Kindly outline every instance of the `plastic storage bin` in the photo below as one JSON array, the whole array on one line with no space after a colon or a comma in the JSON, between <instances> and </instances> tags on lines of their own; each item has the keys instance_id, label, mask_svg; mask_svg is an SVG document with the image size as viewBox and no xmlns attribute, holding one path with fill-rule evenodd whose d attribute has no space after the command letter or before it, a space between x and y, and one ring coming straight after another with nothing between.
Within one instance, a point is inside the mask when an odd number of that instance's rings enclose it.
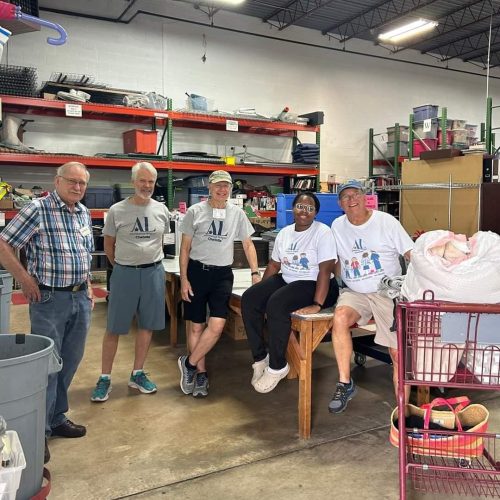
<instances>
[{"instance_id":1,"label":"plastic storage bin","mask_svg":"<svg viewBox=\"0 0 500 500\"><path fill-rule=\"evenodd\" d=\"M103 187L88 187L83 198L82 202L87 208L100 209L110 208L113 203L113 188L110 186L105 186Z\"/></svg>"},{"instance_id":2,"label":"plastic storage bin","mask_svg":"<svg viewBox=\"0 0 500 500\"><path fill-rule=\"evenodd\" d=\"M11 463L6 467L0 467L0 500L15 500L16 498L17 490L19 489L21 476L23 471L26 467L26 460L24 454L17 432L11 430L7 430L6 435L12 451Z\"/></svg>"},{"instance_id":3,"label":"plastic storage bin","mask_svg":"<svg viewBox=\"0 0 500 500\"><path fill-rule=\"evenodd\" d=\"M419 137L423 139L431 138L433 139L437 138L438 132L438 119L431 119L431 130L424 132L424 123L425 122L421 121L415 124L413 129L415 133L415 137Z\"/></svg>"},{"instance_id":4,"label":"plastic storage bin","mask_svg":"<svg viewBox=\"0 0 500 500\"><path fill-rule=\"evenodd\" d=\"M452 125L452 129L462 129L466 128L466 120L453 120Z\"/></svg>"},{"instance_id":5,"label":"plastic storage bin","mask_svg":"<svg viewBox=\"0 0 500 500\"><path fill-rule=\"evenodd\" d=\"M468 130L464 128L461 129L454 129L452 130L453 136L453 143L467 144Z\"/></svg>"},{"instance_id":6,"label":"plastic storage bin","mask_svg":"<svg viewBox=\"0 0 500 500\"><path fill-rule=\"evenodd\" d=\"M408 141L409 139L409 127L407 126L399 126L399 140L402 141ZM394 142L395 140L395 128L394 126L392 127L387 127L387 142Z\"/></svg>"},{"instance_id":7,"label":"plastic storage bin","mask_svg":"<svg viewBox=\"0 0 500 500\"><path fill-rule=\"evenodd\" d=\"M44 457L46 406L46 393L49 374L58 372L62 365L54 350L54 343L52 339L40 335L5 334L0 336L0 405L0 413L6 421L8 429L17 431L26 459L26 468L23 473L18 493L18 499L29 499L40 491L42 484Z\"/></svg>"},{"instance_id":8,"label":"plastic storage bin","mask_svg":"<svg viewBox=\"0 0 500 500\"><path fill-rule=\"evenodd\" d=\"M448 147L452 144L453 140L453 134L451 130L447 130L446 133L447 141L447 145ZM438 129L437 142L438 140L437 144L440 145L442 144L442 131Z\"/></svg>"},{"instance_id":9,"label":"plastic storage bin","mask_svg":"<svg viewBox=\"0 0 500 500\"><path fill-rule=\"evenodd\" d=\"M408 154L408 141L400 141L399 146L399 155L402 156L407 156ZM388 142L387 145L387 157L391 158L395 156L395 147L396 143L394 142Z\"/></svg>"},{"instance_id":10,"label":"plastic storage bin","mask_svg":"<svg viewBox=\"0 0 500 500\"><path fill-rule=\"evenodd\" d=\"M0 269L0 334L9 333L10 329L10 307L13 284L13 278L11 274L4 270Z\"/></svg>"},{"instance_id":11,"label":"plastic storage bin","mask_svg":"<svg viewBox=\"0 0 500 500\"><path fill-rule=\"evenodd\" d=\"M156 154L157 142L157 130L148 130L132 129L134 130L127 131L123 133L123 144L125 153L133 153Z\"/></svg>"},{"instance_id":12,"label":"plastic storage bin","mask_svg":"<svg viewBox=\"0 0 500 500\"><path fill-rule=\"evenodd\" d=\"M333 221L344 213L338 204L338 195L329 193L327 194L315 193L320 202L320 210L316 217L317 220L330 226ZM293 223L293 217L292 202L296 195L297 194L279 194L276 196L277 204L277 209L276 226L278 230Z\"/></svg>"},{"instance_id":13,"label":"plastic storage bin","mask_svg":"<svg viewBox=\"0 0 500 500\"><path fill-rule=\"evenodd\" d=\"M436 105L427 104L413 108L414 121L420 121L428 119L435 118L438 116L438 106Z\"/></svg>"},{"instance_id":14,"label":"plastic storage bin","mask_svg":"<svg viewBox=\"0 0 500 500\"><path fill-rule=\"evenodd\" d=\"M419 156L422 152L430 150L436 150L438 141L437 139L423 139L423 141L418 140L414 140L413 143L413 155L414 157Z\"/></svg>"}]
</instances>

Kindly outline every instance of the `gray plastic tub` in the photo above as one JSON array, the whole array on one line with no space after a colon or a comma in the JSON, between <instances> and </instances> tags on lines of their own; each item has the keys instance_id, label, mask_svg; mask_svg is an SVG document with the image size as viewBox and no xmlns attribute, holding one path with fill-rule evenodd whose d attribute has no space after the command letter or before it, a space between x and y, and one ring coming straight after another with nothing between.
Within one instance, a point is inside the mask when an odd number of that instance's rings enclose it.
<instances>
[{"instance_id":1,"label":"gray plastic tub","mask_svg":"<svg viewBox=\"0 0 500 500\"><path fill-rule=\"evenodd\" d=\"M17 495L17 499L28 499L41 490L44 461L44 454L46 407L46 392L49 374L59 371L62 365L54 349L54 343L52 339L43 336L18 334L5 334L0 336L0 413L6 420L8 429L17 431L26 460L26 468L22 473L21 482Z\"/></svg>"},{"instance_id":2,"label":"gray plastic tub","mask_svg":"<svg viewBox=\"0 0 500 500\"><path fill-rule=\"evenodd\" d=\"M13 284L13 278L11 274L4 270L0 269L0 334L9 333L10 331L10 311L11 299Z\"/></svg>"}]
</instances>

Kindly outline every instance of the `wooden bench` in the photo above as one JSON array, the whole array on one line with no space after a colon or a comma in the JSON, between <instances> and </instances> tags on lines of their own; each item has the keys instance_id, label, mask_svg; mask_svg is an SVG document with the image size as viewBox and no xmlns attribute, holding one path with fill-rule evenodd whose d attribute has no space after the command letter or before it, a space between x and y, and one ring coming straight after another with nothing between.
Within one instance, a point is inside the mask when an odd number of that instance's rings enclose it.
<instances>
[{"instance_id":1,"label":"wooden bench","mask_svg":"<svg viewBox=\"0 0 500 500\"><path fill-rule=\"evenodd\" d=\"M287 349L287 360L290 367L288 378L299 378L299 399L298 403L299 423L299 437L305 439L309 439L311 431L311 387L312 365L312 354L332 327L334 314L334 308L332 307L315 314L303 315L292 314L291 333Z\"/></svg>"},{"instance_id":2,"label":"wooden bench","mask_svg":"<svg viewBox=\"0 0 500 500\"><path fill-rule=\"evenodd\" d=\"M288 379L299 378L299 397L298 401L299 425L299 438L309 439L311 432L311 398L312 390L311 386L312 372L312 354L332 327L334 315L334 307L322 310L318 313L306 315L292 314L291 332L286 355L290 369ZM429 386L417 386L417 404L420 405L429 402ZM364 328L353 324L352 329L364 330ZM373 335L375 331L367 329L367 335ZM374 325L373 319L369 324Z\"/></svg>"}]
</instances>

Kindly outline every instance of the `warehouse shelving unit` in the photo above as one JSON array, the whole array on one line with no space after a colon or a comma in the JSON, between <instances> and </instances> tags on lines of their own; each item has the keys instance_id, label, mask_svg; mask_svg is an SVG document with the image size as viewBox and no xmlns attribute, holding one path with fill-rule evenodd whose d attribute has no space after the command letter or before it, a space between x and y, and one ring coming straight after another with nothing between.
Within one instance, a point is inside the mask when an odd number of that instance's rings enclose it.
<instances>
[{"instance_id":1,"label":"warehouse shelving unit","mask_svg":"<svg viewBox=\"0 0 500 500\"><path fill-rule=\"evenodd\" d=\"M402 162L407 159L400 147L401 141L400 124L395 122L394 129L394 147L394 155L389 157L376 145L375 138L386 133L374 133L374 129L369 128L369 177L375 180L375 190L378 196L378 203L379 209L399 218L399 191L392 190L390 185L376 185L382 179L387 179L394 184L398 183L400 178ZM383 157L380 159L374 159L376 150ZM383 173L375 173L375 169L383 170Z\"/></svg>"},{"instance_id":2,"label":"warehouse shelving unit","mask_svg":"<svg viewBox=\"0 0 500 500\"><path fill-rule=\"evenodd\" d=\"M298 132L315 132L317 144L320 140L320 127L235 116L228 116L195 112L191 113L168 110L164 111L113 105L106 105L90 103L77 103L36 98L6 96L0 96L3 112L27 115L43 115L75 120L88 119L143 124L150 124L152 128L163 127L166 141L167 154L159 159L145 158L153 162L157 170L166 170L169 181L167 205L172 208L173 200L173 172L212 172L215 165L211 163L174 161L172 151L174 126L219 131L228 131L228 121L237 122L238 133L247 133L290 137L296 144ZM69 161L80 161L90 168L113 169L129 168L142 157L124 158L54 154L21 154L8 152L0 154L0 165L39 166L57 166ZM246 175L294 176L303 175L316 176L319 180L319 167L289 165L239 164L220 166L232 174ZM75 104L81 111L81 117L68 116L68 109L74 109ZM173 107L170 98L168 108Z\"/></svg>"}]
</instances>

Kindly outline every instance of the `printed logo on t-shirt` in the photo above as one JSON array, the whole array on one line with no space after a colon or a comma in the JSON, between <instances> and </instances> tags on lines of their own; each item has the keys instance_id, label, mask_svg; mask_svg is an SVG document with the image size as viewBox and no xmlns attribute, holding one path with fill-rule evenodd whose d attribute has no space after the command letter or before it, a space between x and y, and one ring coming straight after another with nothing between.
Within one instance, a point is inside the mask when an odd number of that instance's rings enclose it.
<instances>
[{"instance_id":1,"label":"printed logo on t-shirt","mask_svg":"<svg viewBox=\"0 0 500 500\"><path fill-rule=\"evenodd\" d=\"M137 217L130 233L135 236L136 239L151 239L151 234L156 232L156 228L152 229L149 228L149 218L145 217L141 218Z\"/></svg>"},{"instance_id":2,"label":"printed logo on t-shirt","mask_svg":"<svg viewBox=\"0 0 500 500\"><path fill-rule=\"evenodd\" d=\"M208 229L204 236L210 241L221 242L226 239L228 235L227 231L225 231L224 226L224 220L218 220L214 219L210 224Z\"/></svg>"},{"instance_id":3,"label":"printed logo on t-shirt","mask_svg":"<svg viewBox=\"0 0 500 500\"><path fill-rule=\"evenodd\" d=\"M346 280L354 281L352 280L361 281L377 275L383 275L384 271L380 262L380 255L374 250L367 248L362 239L355 239L352 249L352 258L344 260L343 265L344 276Z\"/></svg>"},{"instance_id":4,"label":"printed logo on t-shirt","mask_svg":"<svg viewBox=\"0 0 500 500\"><path fill-rule=\"evenodd\" d=\"M298 272L302 272L306 273L309 269L309 260L306 252L299 253L295 251L297 245L292 243L286 251L286 255L282 258L281 265L287 268L291 271Z\"/></svg>"}]
</instances>

